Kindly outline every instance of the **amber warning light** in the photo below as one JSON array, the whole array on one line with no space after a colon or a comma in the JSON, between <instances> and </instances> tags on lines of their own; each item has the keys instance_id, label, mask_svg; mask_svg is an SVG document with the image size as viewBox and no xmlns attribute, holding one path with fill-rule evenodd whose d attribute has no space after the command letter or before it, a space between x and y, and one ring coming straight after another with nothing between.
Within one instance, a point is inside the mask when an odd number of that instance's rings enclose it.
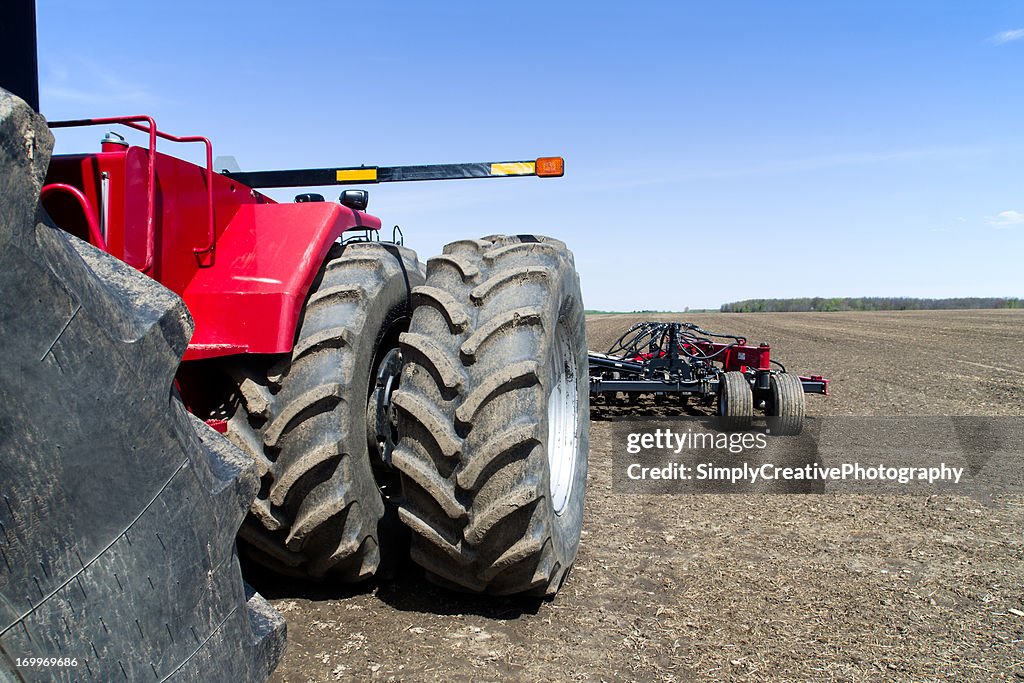
<instances>
[{"instance_id":1,"label":"amber warning light","mask_svg":"<svg viewBox=\"0 0 1024 683\"><path fill-rule=\"evenodd\" d=\"M536 159L535 171L537 176L542 177L560 177L564 175L564 161L562 157L543 157Z\"/></svg>"}]
</instances>

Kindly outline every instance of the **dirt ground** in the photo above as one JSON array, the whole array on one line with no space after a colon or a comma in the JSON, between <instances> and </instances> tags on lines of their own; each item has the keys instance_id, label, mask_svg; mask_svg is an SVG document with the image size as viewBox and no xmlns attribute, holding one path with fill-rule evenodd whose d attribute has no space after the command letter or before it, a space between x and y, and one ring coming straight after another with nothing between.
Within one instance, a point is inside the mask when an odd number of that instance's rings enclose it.
<instances>
[{"instance_id":1,"label":"dirt ground","mask_svg":"<svg viewBox=\"0 0 1024 683\"><path fill-rule=\"evenodd\" d=\"M279 682L354 680L678 681L699 680L760 681L840 680L845 681L1024 681L1024 496L1003 495L987 505L959 495L625 495L612 492L610 421L592 420L589 485L583 541L577 562L561 593L552 602L478 598L432 588L414 567L403 567L396 578L351 590L319 589L256 576L256 585L288 619L289 649L272 680ZM1024 415L1024 311L950 311L946 312L787 314L680 314L661 318L691 320L710 330L743 334L752 342L768 341L790 370L832 378L832 397L808 397L808 415ZM602 351L638 316L598 315L587 318L590 348Z\"/></svg>"}]
</instances>

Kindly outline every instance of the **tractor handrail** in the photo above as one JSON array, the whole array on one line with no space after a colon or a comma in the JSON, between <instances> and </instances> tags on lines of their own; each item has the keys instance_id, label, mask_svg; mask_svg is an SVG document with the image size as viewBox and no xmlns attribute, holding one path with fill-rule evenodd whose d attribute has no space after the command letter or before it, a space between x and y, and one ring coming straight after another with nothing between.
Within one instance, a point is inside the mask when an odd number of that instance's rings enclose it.
<instances>
[{"instance_id":1,"label":"tractor handrail","mask_svg":"<svg viewBox=\"0 0 1024 683\"><path fill-rule=\"evenodd\" d=\"M55 193L66 193L73 197L78 203L86 220L89 234L95 246L106 252L110 252L101 231L90 201L80 189L71 185L63 183L53 183L43 186L40 192L40 201Z\"/></svg>"},{"instance_id":2,"label":"tractor handrail","mask_svg":"<svg viewBox=\"0 0 1024 683\"><path fill-rule=\"evenodd\" d=\"M207 239L205 247L194 247L193 251L197 256L211 252L215 248L216 236L214 216L212 144L208 138L201 136L178 136L159 130L154 119L146 115L126 116L56 121L51 121L47 124L52 128L79 127L96 125L119 124L145 133L149 136L147 173L148 177L146 231L147 236L145 261L140 271L147 273L153 268L155 245L155 164L156 141L158 137L174 142L185 143L202 142L206 149L206 161L205 176L207 188Z\"/></svg>"}]
</instances>

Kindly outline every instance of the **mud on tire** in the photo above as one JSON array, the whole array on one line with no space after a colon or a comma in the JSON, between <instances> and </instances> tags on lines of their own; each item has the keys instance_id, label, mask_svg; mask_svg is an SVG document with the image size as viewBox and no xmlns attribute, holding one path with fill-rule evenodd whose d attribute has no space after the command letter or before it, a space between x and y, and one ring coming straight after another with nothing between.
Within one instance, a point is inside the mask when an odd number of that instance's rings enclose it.
<instances>
[{"instance_id":1,"label":"mud on tire","mask_svg":"<svg viewBox=\"0 0 1024 683\"><path fill-rule=\"evenodd\" d=\"M52 226L37 202L53 141L43 121L18 100L0 89L0 330L6 361L0 387L0 679L91 681L136 680L266 680L284 651L284 620L242 581L235 553L235 534L258 485L254 467L242 453L185 411L172 391L172 380L193 328L191 319L179 297L131 268ZM18 658L73 658L75 665L12 669Z\"/></svg>"},{"instance_id":2,"label":"mud on tire","mask_svg":"<svg viewBox=\"0 0 1024 683\"><path fill-rule=\"evenodd\" d=\"M227 436L249 453L259 468L263 484L240 534L251 558L275 571L306 578L354 582L367 579L377 571L389 536L385 505L374 470L378 456L371 452L374 435L368 435L367 402L371 381L382 351L396 346L399 333L408 327L410 289L424 282L422 268L413 251L393 244L352 243L333 247L309 294L292 354L266 369L237 365L230 369L238 390L237 409L228 422Z\"/></svg>"},{"instance_id":3,"label":"mud on tire","mask_svg":"<svg viewBox=\"0 0 1024 683\"><path fill-rule=\"evenodd\" d=\"M401 386L395 397L401 438L393 462L402 475L403 497L400 518L412 531L411 556L435 583L460 590L506 594L552 595L557 591L576 557L580 537L587 470L589 397L583 304L571 253L557 240L536 236L498 237L456 242L445 247L443 255L428 261L426 284L413 290L415 308L409 332L400 337L405 364Z\"/></svg>"}]
</instances>

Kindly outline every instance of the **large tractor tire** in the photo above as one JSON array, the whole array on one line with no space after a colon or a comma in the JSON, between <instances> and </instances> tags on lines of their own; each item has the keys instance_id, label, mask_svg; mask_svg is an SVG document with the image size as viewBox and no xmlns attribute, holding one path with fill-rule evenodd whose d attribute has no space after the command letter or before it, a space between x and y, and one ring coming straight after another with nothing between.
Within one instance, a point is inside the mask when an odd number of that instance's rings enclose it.
<instances>
[{"instance_id":1,"label":"large tractor tire","mask_svg":"<svg viewBox=\"0 0 1024 683\"><path fill-rule=\"evenodd\" d=\"M265 681L283 653L285 626L280 616L242 582L235 551L235 534L259 485L255 469L245 455L184 410L172 389L173 378L192 331L192 321L180 298L131 268L54 227L37 202L53 142L44 122L19 100L0 89L0 336L6 362L0 378L0 678L5 680L142 681Z\"/></svg>"},{"instance_id":2,"label":"large tractor tire","mask_svg":"<svg viewBox=\"0 0 1024 683\"><path fill-rule=\"evenodd\" d=\"M398 489L397 478L385 462L391 455L390 394L399 379L398 336L409 327L411 289L423 282L423 269L413 251L394 244L356 242L333 247L309 294L292 354L262 371L237 366L231 370L237 387L236 410L228 422L228 437L248 451L260 470L263 484L241 533L251 558L275 571L303 578L355 582L372 577L381 565L381 550L388 554L390 537L400 526L386 507Z\"/></svg>"},{"instance_id":3,"label":"large tractor tire","mask_svg":"<svg viewBox=\"0 0 1024 683\"><path fill-rule=\"evenodd\" d=\"M415 308L409 332L400 338L405 365L401 385L393 400L398 409L400 441L392 459L402 476L403 496L399 517L412 531L411 556L436 584L462 591L549 596L558 591L576 557L580 539L587 471L589 397L583 303L571 253L559 241L535 236L498 237L449 243L441 256L428 260L426 285L413 290Z\"/></svg>"}]
</instances>

